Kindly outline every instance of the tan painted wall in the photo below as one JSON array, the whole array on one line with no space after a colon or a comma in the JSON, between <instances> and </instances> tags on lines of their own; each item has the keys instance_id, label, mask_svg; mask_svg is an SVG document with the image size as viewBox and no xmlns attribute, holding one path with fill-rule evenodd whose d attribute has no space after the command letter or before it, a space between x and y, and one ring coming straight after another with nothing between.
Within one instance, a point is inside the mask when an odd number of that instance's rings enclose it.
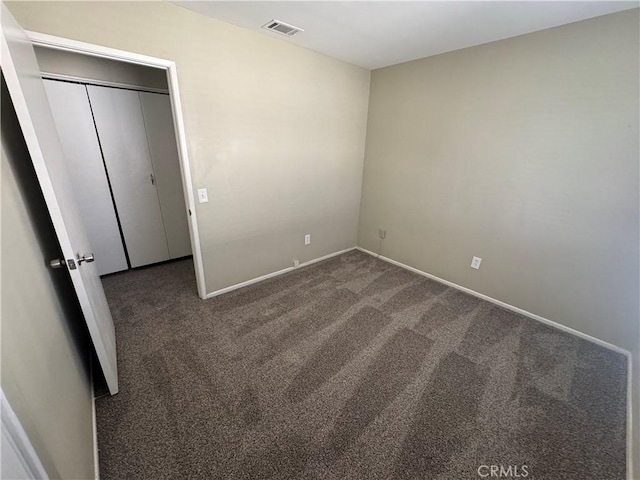
<instances>
[{"instance_id":1,"label":"tan painted wall","mask_svg":"<svg viewBox=\"0 0 640 480\"><path fill-rule=\"evenodd\" d=\"M207 290L212 291L291 266L294 258L302 262L356 245L370 75L369 71L292 45L283 40L242 29L164 2L42 2L19 2L7 4L23 28L176 61L194 188L209 188L209 203L197 205L197 210ZM303 238L306 233L312 234L312 244L305 248Z\"/></svg>"},{"instance_id":2,"label":"tan painted wall","mask_svg":"<svg viewBox=\"0 0 640 480\"><path fill-rule=\"evenodd\" d=\"M639 17L637 9L374 71L372 75L359 239L360 246L552 320L634 352L636 380L640 379L639 239ZM640 385L635 386L635 430L640 432ZM479 271L469 267L473 255L483 258ZM382 246L378 237L379 226L388 229Z\"/></svg>"},{"instance_id":3,"label":"tan painted wall","mask_svg":"<svg viewBox=\"0 0 640 480\"><path fill-rule=\"evenodd\" d=\"M160 89L168 89L165 70L121 62L49 48L36 47L35 52L41 71L48 73L54 73L96 80Z\"/></svg>"},{"instance_id":4,"label":"tan painted wall","mask_svg":"<svg viewBox=\"0 0 640 480\"><path fill-rule=\"evenodd\" d=\"M70 280L66 271L48 269L45 262L58 255L59 247L18 126L3 89L2 104L1 199L1 357L1 381L2 389L25 429L50 478L87 479L94 477L93 422L92 395L88 371L89 351L85 326L69 286Z\"/></svg>"}]
</instances>

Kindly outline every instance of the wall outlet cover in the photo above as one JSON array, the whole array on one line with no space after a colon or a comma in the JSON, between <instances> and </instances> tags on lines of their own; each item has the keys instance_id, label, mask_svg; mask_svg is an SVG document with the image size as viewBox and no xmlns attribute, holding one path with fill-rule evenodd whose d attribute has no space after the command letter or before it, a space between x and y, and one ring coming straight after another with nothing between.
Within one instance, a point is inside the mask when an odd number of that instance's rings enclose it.
<instances>
[{"instance_id":1,"label":"wall outlet cover","mask_svg":"<svg viewBox=\"0 0 640 480\"><path fill-rule=\"evenodd\" d=\"M304 238L304 243L305 245L309 245L311 242L311 234L306 234Z\"/></svg>"},{"instance_id":2,"label":"wall outlet cover","mask_svg":"<svg viewBox=\"0 0 640 480\"><path fill-rule=\"evenodd\" d=\"M379 238L381 239L385 239L386 235L386 229L379 228Z\"/></svg>"},{"instance_id":3,"label":"wall outlet cover","mask_svg":"<svg viewBox=\"0 0 640 480\"><path fill-rule=\"evenodd\" d=\"M198 189L198 195L199 203L207 203L208 201L208 196L207 189L205 188L200 188L202 189Z\"/></svg>"},{"instance_id":4,"label":"wall outlet cover","mask_svg":"<svg viewBox=\"0 0 640 480\"><path fill-rule=\"evenodd\" d=\"M478 269L480 268L480 266L482 259L474 256L471 263L471 268Z\"/></svg>"}]
</instances>

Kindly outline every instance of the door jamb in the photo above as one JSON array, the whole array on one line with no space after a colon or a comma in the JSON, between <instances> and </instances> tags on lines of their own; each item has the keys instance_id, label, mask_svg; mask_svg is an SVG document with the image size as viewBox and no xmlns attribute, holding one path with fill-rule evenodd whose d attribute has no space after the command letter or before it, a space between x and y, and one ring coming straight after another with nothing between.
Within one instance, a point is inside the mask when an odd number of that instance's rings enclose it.
<instances>
[{"instance_id":1,"label":"door jamb","mask_svg":"<svg viewBox=\"0 0 640 480\"><path fill-rule=\"evenodd\" d=\"M201 299L205 299L207 294L195 204L195 199L186 139L186 134L178 83L177 68L174 61L149 56L112 48L69 39L62 37L31 31L26 31L27 36L34 45L54 49L149 67L160 68L166 70L178 150L183 190L188 211L187 215L189 227L198 294Z\"/></svg>"},{"instance_id":2,"label":"door jamb","mask_svg":"<svg viewBox=\"0 0 640 480\"><path fill-rule=\"evenodd\" d=\"M48 479L49 477L39 457L23 427L18 417L1 388L0 389L0 402L1 424L2 435L4 438L9 451L3 450L2 454L13 459L17 464L21 466L24 472L33 478Z\"/></svg>"}]
</instances>

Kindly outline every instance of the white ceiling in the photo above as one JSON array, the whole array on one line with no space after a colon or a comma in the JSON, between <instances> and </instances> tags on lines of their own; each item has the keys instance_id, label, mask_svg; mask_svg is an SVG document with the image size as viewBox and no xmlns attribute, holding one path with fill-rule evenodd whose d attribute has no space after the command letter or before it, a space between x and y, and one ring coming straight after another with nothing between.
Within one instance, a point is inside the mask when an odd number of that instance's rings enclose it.
<instances>
[{"instance_id":1,"label":"white ceiling","mask_svg":"<svg viewBox=\"0 0 640 480\"><path fill-rule=\"evenodd\" d=\"M374 69L553 27L640 6L640 1L392 1L174 1L173 3L203 14L246 28L370 69ZM306 30L291 38L263 30L261 26L274 18Z\"/></svg>"}]
</instances>

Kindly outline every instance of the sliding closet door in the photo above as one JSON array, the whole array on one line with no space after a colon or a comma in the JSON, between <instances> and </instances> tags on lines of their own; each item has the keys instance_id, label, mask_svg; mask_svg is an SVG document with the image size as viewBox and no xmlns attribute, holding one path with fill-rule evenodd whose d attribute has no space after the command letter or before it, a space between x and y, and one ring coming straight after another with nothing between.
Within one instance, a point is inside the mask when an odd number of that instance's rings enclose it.
<instances>
[{"instance_id":1,"label":"sliding closet door","mask_svg":"<svg viewBox=\"0 0 640 480\"><path fill-rule=\"evenodd\" d=\"M141 108L137 92L107 87L87 86L94 118L113 192L131 265L135 267L170 259L164 228Z\"/></svg>"},{"instance_id":2,"label":"sliding closet door","mask_svg":"<svg viewBox=\"0 0 640 480\"><path fill-rule=\"evenodd\" d=\"M102 275L128 269L127 263L98 141L93 121L86 90L84 85L45 80L44 84L73 186L73 194L79 209L79 214L87 232L88 240L93 249L98 274Z\"/></svg>"},{"instance_id":3,"label":"sliding closet door","mask_svg":"<svg viewBox=\"0 0 640 480\"><path fill-rule=\"evenodd\" d=\"M158 193L169 251L171 259L191 255L191 247L185 202L181 178L181 173L169 95L141 92L139 94L142 108L149 146L157 183Z\"/></svg>"}]
</instances>

